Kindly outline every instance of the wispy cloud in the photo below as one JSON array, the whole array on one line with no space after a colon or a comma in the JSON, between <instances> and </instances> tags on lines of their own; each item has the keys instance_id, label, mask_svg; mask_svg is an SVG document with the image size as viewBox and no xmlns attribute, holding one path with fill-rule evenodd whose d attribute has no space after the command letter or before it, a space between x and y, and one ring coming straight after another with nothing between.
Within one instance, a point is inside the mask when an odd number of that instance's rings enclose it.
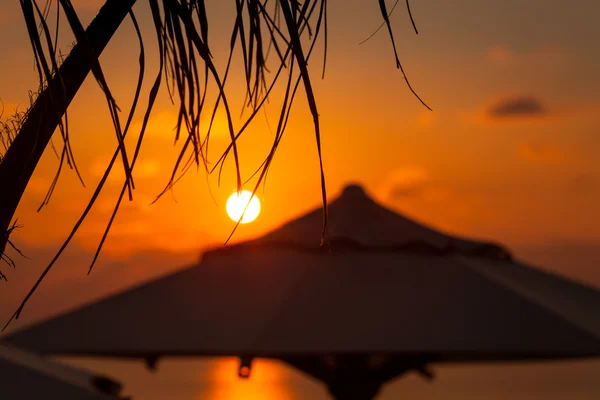
<instances>
[{"instance_id":1,"label":"wispy cloud","mask_svg":"<svg viewBox=\"0 0 600 400\"><path fill-rule=\"evenodd\" d=\"M512 64L516 61L517 57L514 53L505 47L501 46L495 46L490 48L486 51L485 55L488 61L495 64Z\"/></svg>"},{"instance_id":2,"label":"wispy cloud","mask_svg":"<svg viewBox=\"0 0 600 400\"><path fill-rule=\"evenodd\" d=\"M520 117L539 116L545 115L548 112L540 100L532 96L517 95L512 97L504 98L488 107L487 112L488 116L496 119Z\"/></svg>"},{"instance_id":3,"label":"wispy cloud","mask_svg":"<svg viewBox=\"0 0 600 400\"><path fill-rule=\"evenodd\" d=\"M418 199L419 201L436 202L447 198L448 194L447 190L437 186L433 183L427 170L419 166L413 165L400 167L390 172L380 187L379 194L383 200L394 202Z\"/></svg>"},{"instance_id":4,"label":"wispy cloud","mask_svg":"<svg viewBox=\"0 0 600 400\"><path fill-rule=\"evenodd\" d=\"M388 200L396 200L407 197L417 196L422 194L429 180L428 174L426 170L417 166L405 166L397 169L391 172L382 186L381 192Z\"/></svg>"},{"instance_id":5,"label":"wispy cloud","mask_svg":"<svg viewBox=\"0 0 600 400\"><path fill-rule=\"evenodd\" d=\"M548 124L563 124L570 129L574 121L588 121L592 122L597 120L597 116L600 111L600 104L596 103L571 103L559 102L550 106L538 97L529 95L522 95L509 94L502 96L498 96L474 109L458 112L457 117L462 122L471 125L485 125L501 123L513 123L530 122Z\"/></svg>"},{"instance_id":6,"label":"wispy cloud","mask_svg":"<svg viewBox=\"0 0 600 400\"><path fill-rule=\"evenodd\" d=\"M572 63L573 58L568 50L554 45L549 45L537 47L526 51L517 51L506 46L502 45L495 45L488 48L484 54L486 61L490 64L502 67L512 67L535 68L543 67L548 68L561 68Z\"/></svg>"},{"instance_id":7,"label":"wispy cloud","mask_svg":"<svg viewBox=\"0 0 600 400\"><path fill-rule=\"evenodd\" d=\"M572 150L548 143L534 142L526 142L520 143L517 148L517 153L520 158L533 164L565 164L571 162L576 158Z\"/></svg>"}]
</instances>

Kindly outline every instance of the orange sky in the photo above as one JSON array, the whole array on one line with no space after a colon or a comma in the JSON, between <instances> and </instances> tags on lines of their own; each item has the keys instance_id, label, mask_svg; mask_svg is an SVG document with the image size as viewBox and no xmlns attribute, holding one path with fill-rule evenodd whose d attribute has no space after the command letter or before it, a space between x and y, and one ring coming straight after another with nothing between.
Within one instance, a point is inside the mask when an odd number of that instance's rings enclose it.
<instances>
[{"instance_id":1,"label":"orange sky","mask_svg":"<svg viewBox=\"0 0 600 400\"><path fill-rule=\"evenodd\" d=\"M600 238L598 202L600 198L600 163L596 162L600 82L595 76L600 63L594 39L600 31L593 18L599 7L595 0L580 1L576 7L565 9L560 1L534 2L484 2L465 0L455 4L430 0L418 2L412 7L421 35L415 35L401 6L392 18L401 59L417 92L435 109L430 113L410 94L394 64L389 39L383 30L364 45L357 45L381 23L378 7L356 0L329 4L329 49L326 80L319 80L321 60L318 55L311 64L322 124L325 170L330 198L348 181L359 181L385 205L452 233L498 240L516 249L561 244L592 247ZM224 210L225 200L236 185L230 161L220 188L215 177L192 171L156 204L149 205L165 185L179 148L172 145L176 108L171 105L163 85L135 175L137 185L134 202L123 205L105 247L105 256L125 256L141 251L163 250L196 254L199 248L224 242L233 227ZM72 171L64 172L49 206L36 213L59 162L48 149L28 188L16 217L26 227L17 232L18 241L32 248L58 246L84 208L116 144L103 97L92 79L88 79L69 110L75 156L88 188L81 187ZM311 119L304 97L300 96L261 197L264 211L256 222L241 227L234 239L239 240L259 234L321 203L317 155ZM17 2L0 5L0 46L5 50L0 71L0 95L7 114L20 104L27 104L27 92L37 86L28 39ZM118 103L126 110L133 93L137 70L137 41L130 21L126 21L102 56L103 67ZM122 176L118 166L101 198L74 242L88 252L95 247L112 209ZM241 139L242 174L247 178L265 157L273 138L263 117ZM217 65L223 66L228 46L232 14L225 1L207 5L214 20L210 33ZM148 53L146 88L150 85L157 67L152 27L145 1L136 6ZM211 145L213 163L228 140L222 112ZM86 24L99 8L100 1L80 0L74 2ZM242 80L239 69L230 80L230 98L241 104ZM272 126L277 116L277 95L267 110ZM68 51L70 39L65 35L63 50ZM142 113L138 113L133 127L140 126Z\"/></svg>"},{"instance_id":2,"label":"orange sky","mask_svg":"<svg viewBox=\"0 0 600 400\"><path fill-rule=\"evenodd\" d=\"M364 45L357 45L379 25L378 8L353 1L330 4L330 45L326 80L319 81L320 58L312 62L323 128L325 168L329 191L333 196L346 181L360 181L386 205L451 232L495 239L512 245L537 244L555 240L594 241L600 239L598 203L600 164L594 161L598 140L599 82L594 75L600 63L591 38L600 33L590 16L599 8L594 1L584 1L575 9L564 10L560 1L546 1L542 9L533 3L460 1L460 7L446 2L423 1L413 5L421 35L415 36L401 7L393 17L400 54L413 85L435 111L428 113L408 91L394 65L388 37L383 31ZM222 242L233 226L224 213L224 201L236 183L229 169L221 188L210 178L217 205L211 200L204 172L192 173L169 195L153 206L148 205L166 182L176 154L172 131L176 109L169 104L165 86L151 122L150 133L135 175L138 185L134 203L124 206L107 245L107 251L130 252L148 247L187 251L209 243ZM28 189L17 217L27 227L19 232L19 239L31 244L53 244L61 240L83 208L115 145L105 105L96 85L89 79L69 110L76 156L89 188L79 187L72 171L63 175L51 204L38 215L34 210L44 195L58 163L49 150ZM299 97L291 124L271 170L264 198L263 213L257 222L242 228L237 239L258 234L320 202L318 168L310 116L303 97ZM0 40L5 56L0 75L1 97L7 110L27 100L27 91L35 87L35 77L25 31L17 5L4 4ZM131 24L127 20L101 59L119 104L126 106L131 99L137 64L137 50ZM266 154L272 138L262 118L242 141L242 172L248 177ZM118 173L76 241L91 247L98 239L98 231L108 217L120 179ZM230 14L214 4L209 10L223 26L214 22L211 33L217 63L226 54ZM156 67L145 3L136 6L150 51L149 65ZM521 98L541 109L494 113L494 109ZM77 0L76 5L89 20L100 2ZM221 137L213 140L213 160L228 140L222 122ZM274 101L269 111L273 121L278 113ZM242 82L238 73L233 82ZM152 67L146 81L152 80Z\"/></svg>"},{"instance_id":3,"label":"orange sky","mask_svg":"<svg viewBox=\"0 0 600 400\"><path fill-rule=\"evenodd\" d=\"M600 163L596 162L600 81L595 77L600 61L592 38L599 37L600 29L593 19L599 7L595 0L582 1L566 10L560 1L531 2L484 2L464 0L457 4L430 0L415 3L413 11L422 34L415 36L402 6L392 17L401 58L416 90L436 111L429 112L410 94L394 64L388 36L382 31L364 45L357 45L380 24L379 8L357 0L330 3L328 67L325 80L319 80L321 61L317 56L311 64L322 124L325 169L329 194L333 197L347 181L359 181L385 205L450 232L496 240L517 248L563 243L589 245L599 241ZM130 255L136 252L159 250L196 253L199 248L223 242L234 226L224 213L224 202L236 184L230 162L220 188L215 177L192 171L156 204L149 205L166 183L178 150L172 143L176 108L170 104L164 85L135 174L137 185L134 202L123 205L106 245L106 256ZM72 170L64 172L49 206L36 213L59 162L48 149L29 186L16 216L25 227L17 232L18 241L31 248L55 246L62 241L83 209L116 144L103 97L92 79L88 79L70 108L73 148L88 188L79 185ZM264 211L257 221L240 228L235 241L259 234L320 203L320 186L314 134L305 97L299 96L288 130L271 169L266 190L260 193ZM0 5L0 45L5 50L0 73L0 95L7 114L20 104L27 104L27 92L37 86L32 57L17 2ZM119 105L126 109L131 100L137 71L137 42L130 22L126 21L100 59ZM94 247L109 216L122 177L118 166L99 202L76 238L75 244L88 251ZM266 155L273 138L263 117L241 139L242 174L248 178ZM210 4L212 48L218 65L223 65L228 45L232 11L221 2ZM151 25L145 1L135 7L146 39L149 69L145 86L149 85L157 66ZM213 161L228 142L222 113L218 118L211 155ZM92 18L101 1L75 1L85 23ZM230 96L241 105L242 80L239 69L231 78ZM277 95L267 110L273 124L277 114ZM67 52L70 39L65 36L63 49ZM139 112L133 127L141 125Z\"/></svg>"},{"instance_id":4,"label":"orange sky","mask_svg":"<svg viewBox=\"0 0 600 400\"><path fill-rule=\"evenodd\" d=\"M519 254L547 267L599 286L600 205L600 117L600 54L598 50L600 3L596 0L579 0L570 8L559 0L451 1L429 0L413 1L411 8L421 34L415 36L401 3L391 18L400 55L414 88L435 111L429 112L411 95L395 67L389 38L383 30L367 43L358 45L381 24L377 1L341 0L329 2L329 49L325 81L319 80L321 60L317 54L311 64L322 124L325 169L329 194L334 197L347 181L360 181L382 204L451 233L492 239L506 244ZM211 197L205 173L192 171L154 206L149 204L165 185L177 153L172 134L176 112L162 87L135 176L137 186L134 202L123 205L95 273L85 279L89 258L109 217L120 185L119 168L76 239L72 250L31 305L32 319L124 286L166 272L194 259L203 247L224 242L234 225L225 214L225 200L236 185L230 163L220 189L214 176L208 179L216 202ZM116 145L105 102L93 79L88 79L69 110L75 156L88 187L81 187L72 171L65 172L49 205L36 213L59 163L51 150L47 151L28 188L16 216L25 227L14 236L33 261L18 259L17 271L3 270L12 282L7 288L10 307L0 309L0 321L4 321L79 217ZM299 96L288 130L271 169L262 200L262 213L256 222L240 227L235 240L257 235L321 203L319 173L312 122L304 96ZM36 74L25 27L17 1L1 1L0 6L0 96L7 114L28 100L28 91L36 89ZM125 111L132 97L137 71L137 41L130 22L126 21L100 59L117 101ZM262 117L241 141L242 172L246 178L258 167L271 145L272 136ZM219 66L224 63L233 17L222 1L210 2L212 47ZM147 88L153 79L157 64L147 2L139 0L136 9L149 52ZM73 0L87 25L102 2L98 0ZM214 138L212 157L216 162L217 150L227 144L221 114L221 133ZM268 109L272 124L278 113L275 100ZM238 69L230 84L243 81ZM68 52L68 38L62 50ZM56 303L47 307L48 298ZM136 126L142 122L138 112Z\"/></svg>"}]
</instances>

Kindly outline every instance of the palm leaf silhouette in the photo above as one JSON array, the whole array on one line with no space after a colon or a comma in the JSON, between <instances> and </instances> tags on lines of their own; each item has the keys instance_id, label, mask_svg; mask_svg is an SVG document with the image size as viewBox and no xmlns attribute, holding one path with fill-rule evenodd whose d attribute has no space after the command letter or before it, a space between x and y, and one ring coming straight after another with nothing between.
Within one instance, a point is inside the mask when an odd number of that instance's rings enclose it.
<instances>
[{"instance_id":1,"label":"palm leaf silhouette","mask_svg":"<svg viewBox=\"0 0 600 400\"><path fill-rule=\"evenodd\" d=\"M274 139L267 157L251 177L257 177L253 195L265 181L274 156L285 131L298 88L303 86L312 117L319 163L323 205L327 205L325 174L322 160L321 135L316 92L314 93L308 61L319 38L324 37L323 77L325 73L327 46L327 0L235 0L235 16L231 32L229 56L224 73L218 72L209 44L209 17L203 0L146 0L150 8L156 35L159 69L147 97L141 128L136 132L131 132L133 116L143 98L142 87L146 70L145 42L132 9L137 0L107 0L87 29L83 28L78 14L70 0L47 0L44 7L40 7L37 0L19 0L30 40L39 78L38 96L26 112L16 114L0 124L0 186L7 195L0 197L0 232L6 232L0 239L0 253L5 261L15 264L5 253L11 231L15 229L14 212L43 152L51 141L54 130L59 129L62 141L57 173L40 208L48 203L65 164L79 175L70 143L67 109L90 71L104 95L116 138L115 150L84 211L54 258L43 272L11 319L18 317L25 305L72 239L94 205L116 163L120 161L125 174L123 185L90 266L91 272L126 194L131 201L134 195L134 171L143 143L150 116L161 87L165 84L173 102L178 108L174 142L183 142L169 179L157 199L173 187L192 166L202 168L209 174L218 172L219 176L228 157L232 155L235 168L237 189L241 190L244 183L237 142L262 108L276 86L283 80L284 94ZM138 78L133 101L123 125L119 108L103 71L99 56L128 15L135 29L140 48ZM246 94L245 105L250 111L239 128L235 128L231 106L226 89L233 56L236 51L241 52ZM220 108L225 111L230 143L213 166L208 159L210 138L216 113ZM390 37L397 66L412 93L428 108L412 88L400 62L385 1L379 0L379 7ZM64 59L57 46L62 15L77 43ZM125 137L136 136L133 154L125 148ZM210 116L207 132L201 135L201 116L206 114ZM322 243L327 235L327 208L324 206ZM268 58L273 54L277 57L272 71L267 68ZM55 9L55 27L50 26L50 12ZM417 33L408 0L406 4L412 25ZM210 102L209 89L216 86L216 96Z\"/></svg>"}]
</instances>

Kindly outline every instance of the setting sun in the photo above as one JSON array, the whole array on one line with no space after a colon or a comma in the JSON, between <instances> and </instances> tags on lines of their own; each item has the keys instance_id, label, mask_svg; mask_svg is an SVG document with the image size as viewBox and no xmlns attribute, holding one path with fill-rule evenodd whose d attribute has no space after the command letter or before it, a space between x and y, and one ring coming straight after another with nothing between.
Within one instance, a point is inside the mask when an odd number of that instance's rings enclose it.
<instances>
[{"instance_id":1,"label":"setting sun","mask_svg":"<svg viewBox=\"0 0 600 400\"><path fill-rule=\"evenodd\" d=\"M239 193L237 192L232 193L228 199L226 205L226 210L229 217L236 222L242 218L240 222L243 224L254 221L260 213L261 209L260 201L256 196L252 196L252 192L244 190Z\"/></svg>"}]
</instances>

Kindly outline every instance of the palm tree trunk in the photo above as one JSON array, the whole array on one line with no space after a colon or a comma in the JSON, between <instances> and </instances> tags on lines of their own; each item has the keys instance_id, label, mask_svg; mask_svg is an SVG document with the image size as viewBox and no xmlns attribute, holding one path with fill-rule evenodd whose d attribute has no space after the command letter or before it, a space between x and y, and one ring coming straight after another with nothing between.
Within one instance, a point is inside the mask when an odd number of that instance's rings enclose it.
<instances>
[{"instance_id":1,"label":"palm tree trunk","mask_svg":"<svg viewBox=\"0 0 600 400\"><path fill-rule=\"evenodd\" d=\"M0 256L4 251L7 244L12 220L22 196L30 179L60 120L91 70L91 66L85 49L81 44L77 44L60 67L57 73L34 103L21 129L6 153L0 165ZM96 56L100 55L134 5L136 0L107 0L86 31L89 42Z\"/></svg>"}]
</instances>

